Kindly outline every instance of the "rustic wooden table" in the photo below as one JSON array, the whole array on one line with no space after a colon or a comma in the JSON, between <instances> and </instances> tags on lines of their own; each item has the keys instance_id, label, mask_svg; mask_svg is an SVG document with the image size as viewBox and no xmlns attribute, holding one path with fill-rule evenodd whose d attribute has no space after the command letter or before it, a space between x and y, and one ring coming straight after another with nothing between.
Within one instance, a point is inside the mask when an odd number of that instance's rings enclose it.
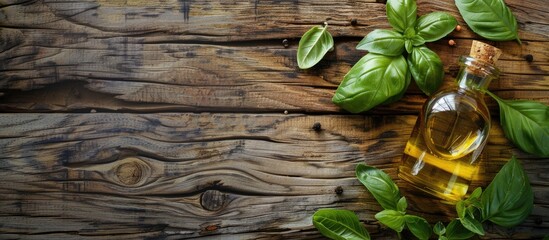
<instances>
[{"instance_id":1,"label":"rustic wooden table","mask_svg":"<svg viewBox=\"0 0 549 240\"><path fill-rule=\"evenodd\" d=\"M356 212L375 239L393 239L396 235L382 227L373 217L381 208L354 177L355 164L363 162L385 170L404 189L408 188L395 174L405 144L425 97L416 86L411 86L401 101L360 114L350 115L331 103L331 97L346 72L365 53L354 49L359 40L373 29L389 27L382 1L300 1L100 0L64 1L7 0L0 2L0 203L0 238L51 239L79 238L170 239L208 237L245 239L254 238L320 238L311 221L311 215L318 208L346 208ZM545 0L506 0L518 19L522 46L513 41L492 43L505 51L498 64L502 76L491 84L490 89L503 98L529 99L549 104L549 6ZM481 174L475 185L485 185L513 154L520 159L531 181L535 197L534 211L522 225L512 230L488 226L487 238L521 239L540 238L549 233L549 159L523 153L505 139L499 125L497 104L488 98L494 124L484 153ZM428 46L440 55L445 65L445 85L450 84L457 71L458 56L467 54L472 40L480 38L467 28L451 0L433 1L420 0L417 7L420 15L433 11L446 11L457 17L464 29ZM318 66L306 71L297 69L296 50L300 36L309 28L328 20L336 42L335 49ZM451 218L452 214L434 200L416 195L411 205L415 212L433 222ZM312 130L313 123L321 123L321 131ZM448 39L454 39L457 45L450 48Z\"/></svg>"}]
</instances>

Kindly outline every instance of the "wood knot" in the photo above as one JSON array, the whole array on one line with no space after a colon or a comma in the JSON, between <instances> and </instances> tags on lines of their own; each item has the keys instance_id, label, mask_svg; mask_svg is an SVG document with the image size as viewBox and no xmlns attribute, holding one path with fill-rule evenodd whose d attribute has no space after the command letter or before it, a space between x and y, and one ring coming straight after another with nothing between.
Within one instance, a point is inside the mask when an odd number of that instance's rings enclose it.
<instances>
[{"instance_id":1,"label":"wood knot","mask_svg":"<svg viewBox=\"0 0 549 240\"><path fill-rule=\"evenodd\" d=\"M141 181L143 174L143 170L139 163L133 162L127 162L118 166L116 170L116 177L117 175L119 181L124 184L127 185L134 185Z\"/></svg>"},{"instance_id":2,"label":"wood knot","mask_svg":"<svg viewBox=\"0 0 549 240\"><path fill-rule=\"evenodd\" d=\"M228 197L227 194L225 194L217 190L206 190L201 196L201 206L205 209L211 211L217 211L224 207L226 201Z\"/></svg>"}]
</instances>

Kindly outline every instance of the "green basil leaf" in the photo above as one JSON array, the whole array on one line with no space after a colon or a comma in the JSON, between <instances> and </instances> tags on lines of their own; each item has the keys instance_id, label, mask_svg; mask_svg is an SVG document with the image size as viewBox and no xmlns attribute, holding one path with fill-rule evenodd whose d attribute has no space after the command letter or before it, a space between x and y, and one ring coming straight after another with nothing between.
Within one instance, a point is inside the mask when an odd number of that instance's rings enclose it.
<instances>
[{"instance_id":1,"label":"green basil leaf","mask_svg":"<svg viewBox=\"0 0 549 240\"><path fill-rule=\"evenodd\" d=\"M474 200L480 198L482 193L482 189L481 187L477 187L471 194L468 199L469 201Z\"/></svg>"},{"instance_id":2,"label":"green basil leaf","mask_svg":"<svg viewBox=\"0 0 549 240\"><path fill-rule=\"evenodd\" d=\"M368 190L374 197L377 201L384 209L391 210L398 210L397 206L399 201L401 197L400 192L397 185L392 181L391 177L381 170L374 167L368 166L364 164L358 164L356 168L356 175L358 179Z\"/></svg>"},{"instance_id":3,"label":"green basil leaf","mask_svg":"<svg viewBox=\"0 0 549 240\"><path fill-rule=\"evenodd\" d=\"M327 26L323 27L319 26L315 26L306 32L302 37L299 43L297 54L297 60L299 68L303 69L307 69L313 66L319 62L324 56L327 52L333 48L334 44L333 38L327 30Z\"/></svg>"},{"instance_id":4,"label":"green basil leaf","mask_svg":"<svg viewBox=\"0 0 549 240\"><path fill-rule=\"evenodd\" d=\"M475 234L464 227L459 220L454 219L450 222L446 228L446 238L449 240L459 240L468 239L474 236Z\"/></svg>"},{"instance_id":5,"label":"green basil leaf","mask_svg":"<svg viewBox=\"0 0 549 240\"><path fill-rule=\"evenodd\" d=\"M407 59L410 71L418 86L425 94L430 95L436 91L441 85L443 81L444 75L443 65L441 60L437 54L425 46L421 46L419 47L414 47L411 54L409 55Z\"/></svg>"},{"instance_id":6,"label":"green basil leaf","mask_svg":"<svg viewBox=\"0 0 549 240\"><path fill-rule=\"evenodd\" d=\"M388 0L386 3L386 14L389 22L392 27L397 31L403 33L407 29L411 27L415 27L417 15L417 6L415 0Z\"/></svg>"},{"instance_id":7,"label":"green basil leaf","mask_svg":"<svg viewBox=\"0 0 549 240\"><path fill-rule=\"evenodd\" d=\"M412 53L413 49L413 44L411 40L407 39L406 41L405 39L405 48L407 53Z\"/></svg>"},{"instance_id":8,"label":"green basil leaf","mask_svg":"<svg viewBox=\"0 0 549 240\"><path fill-rule=\"evenodd\" d=\"M446 233L446 229L443 223L439 221L440 222L437 222L433 228L433 232L437 235L440 236L445 234Z\"/></svg>"},{"instance_id":9,"label":"green basil leaf","mask_svg":"<svg viewBox=\"0 0 549 240\"><path fill-rule=\"evenodd\" d=\"M400 233L404 229L405 223L405 219L403 214L397 211L388 209L385 209L375 215L375 218L388 227Z\"/></svg>"},{"instance_id":10,"label":"green basil leaf","mask_svg":"<svg viewBox=\"0 0 549 240\"><path fill-rule=\"evenodd\" d=\"M401 197L397 203L397 211L398 211L404 214L406 212L407 206L407 201L405 197L403 197L405 196Z\"/></svg>"},{"instance_id":11,"label":"green basil leaf","mask_svg":"<svg viewBox=\"0 0 549 240\"><path fill-rule=\"evenodd\" d=\"M372 53L382 54L388 56L396 56L401 55L404 50L404 37L400 33L390 30L376 29L368 34L364 39L360 41L356 48L360 50L366 50Z\"/></svg>"},{"instance_id":12,"label":"green basil leaf","mask_svg":"<svg viewBox=\"0 0 549 240\"><path fill-rule=\"evenodd\" d=\"M481 208L482 219L487 220L504 227L512 227L523 222L530 213L533 207L533 193L528 178L518 160L513 156L511 160L507 162L497 174L481 196L482 210Z\"/></svg>"},{"instance_id":13,"label":"green basil leaf","mask_svg":"<svg viewBox=\"0 0 549 240\"><path fill-rule=\"evenodd\" d=\"M443 12L433 12L422 16L417 20L416 29L417 35L422 37L426 42L432 42L438 40L442 38L454 30L457 25L457 20L451 15L447 13Z\"/></svg>"},{"instance_id":14,"label":"green basil leaf","mask_svg":"<svg viewBox=\"0 0 549 240\"><path fill-rule=\"evenodd\" d=\"M327 209L320 209L314 213L313 218L313 224L323 235L332 239L344 240L357 239L369 240L370 238L369 234L365 228L360 222L357 216L352 212L347 210Z\"/></svg>"},{"instance_id":15,"label":"green basil leaf","mask_svg":"<svg viewBox=\"0 0 549 240\"><path fill-rule=\"evenodd\" d=\"M406 88L407 64L403 56L392 57L371 53L369 53L358 61L345 76L335 93L332 101L339 106L350 112L355 113L366 111L380 104L385 102L392 97L401 93Z\"/></svg>"},{"instance_id":16,"label":"green basil leaf","mask_svg":"<svg viewBox=\"0 0 549 240\"><path fill-rule=\"evenodd\" d=\"M381 104L389 104L397 101L401 99L404 95L411 81L411 75L410 71L407 71L406 74L405 79L405 83L403 88L400 93L399 93L396 95L389 98Z\"/></svg>"},{"instance_id":17,"label":"green basil leaf","mask_svg":"<svg viewBox=\"0 0 549 240\"><path fill-rule=\"evenodd\" d=\"M443 236L439 236L439 238L437 239L442 240L449 240L447 237Z\"/></svg>"},{"instance_id":18,"label":"green basil leaf","mask_svg":"<svg viewBox=\"0 0 549 240\"><path fill-rule=\"evenodd\" d=\"M421 240L428 239L431 235L431 228L428 222L423 218L417 216L411 215L405 215L404 217L406 225L410 231L411 231L414 236Z\"/></svg>"},{"instance_id":19,"label":"green basil leaf","mask_svg":"<svg viewBox=\"0 0 549 240\"><path fill-rule=\"evenodd\" d=\"M460 217L460 221L463 226L467 229L472 232L480 235L484 235L484 230L482 224L470 214L466 214L462 217Z\"/></svg>"},{"instance_id":20,"label":"green basil leaf","mask_svg":"<svg viewBox=\"0 0 549 240\"><path fill-rule=\"evenodd\" d=\"M466 210L465 201L461 200L456 203L456 211L460 219L464 218L466 214Z\"/></svg>"},{"instance_id":21,"label":"green basil leaf","mask_svg":"<svg viewBox=\"0 0 549 240\"><path fill-rule=\"evenodd\" d=\"M415 35L411 40L413 46L419 46L423 45L426 41L420 36L419 35Z\"/></svg>"},{"instance_id":22,"label":"green basil leaf","mask_svg":"<svg viewBox=\"0 0 549 240\"><path fill-rule=\"evenodd\" d=\"M502 41L515 39L520 43L517 31L517 22L510 9L505 4L503 0L455 0L455 3L460 13L465 21L474 32L487 39L497 41Z\"/></svg>"},{"instance_id":23,"label":"green basil leaf","mask_svg":"<svg viewBox=\"0 0 549 240\"><path fill-rule=\"evenodd\" d=\"M498 103L500 110L500 122L506 137L510 140L523 151L545 157L549 157L549 106L545 105L541 103L523 100L505 100L501 99L492 93L488 92Z\"/></svg>"}]
</instances>

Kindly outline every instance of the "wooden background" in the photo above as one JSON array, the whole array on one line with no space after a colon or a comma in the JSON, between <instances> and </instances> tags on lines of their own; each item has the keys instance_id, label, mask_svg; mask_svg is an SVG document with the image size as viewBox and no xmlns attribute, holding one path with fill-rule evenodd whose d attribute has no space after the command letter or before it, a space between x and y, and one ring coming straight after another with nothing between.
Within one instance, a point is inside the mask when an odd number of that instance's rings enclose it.
<instances>
[{"instance_id":1,"label":"wooden background","mask_svg":"<svg viewBox=\"0 0 549 240\"><path fill-rule=\"evenodd\" d=\"M336 1L332 0L211 1L199 0L100 0L68 1L2 0L0 4L0 183L0 239L86 239L105 238L144 239L216 238L253 239L320 238L311 221L311 216L318 208L343 208L355 211L375 239L394 239L397 235L381 226L373 217L381 208L354 176L355 165L362 162L386 170L403 190L410 192L410 188L395 175L404 147L425 97L412 83L403 99L391 105L381 106L363 114L351 115L331 103L331 97L344 75L365 52L354 50L361 38L374 29L388 28L383 1L367 0ZM498 64L503 74L489 86L492 91L503 98L529 99L549 104L549 6L545 0L506 0L519 22L521 45L512 41L491 43L505 51ZM483 154L482 170L474 184L484 186L513 154L520 159L531 181L535 197L534 212L521 226L510 230L487 225L488 234L482 238L520 239L541 238L549 233L549 160L521 152L505 139L499 125L498 108L493 100L487 98L494 122L488 144ZM457 18L464 29L428 46L439 54L445 66L445 85L450 85L458 69L457 58L467 54L472 40L481 38L468 29L451 0L439 1L418 0L418 15L445 10ZM300 36L311 27L326 21L335 39L335 50L311 70L298 70L296 62L296 50ZM454 217L452 209L424 196L408 194L413 213L426 217L432 223ZM321 123L322 131L312 130L313 123ZM456 40L457 46L449 47L448 39Z\"/></svg>"}]
</instances>

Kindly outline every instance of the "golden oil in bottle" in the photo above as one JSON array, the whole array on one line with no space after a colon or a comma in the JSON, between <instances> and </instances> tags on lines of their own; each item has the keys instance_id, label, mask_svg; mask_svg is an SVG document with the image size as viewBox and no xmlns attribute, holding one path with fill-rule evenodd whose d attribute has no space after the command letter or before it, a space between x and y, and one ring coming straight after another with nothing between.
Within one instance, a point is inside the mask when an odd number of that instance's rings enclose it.
<instances>
[{"instance_id":1,"label":"golden oil in bottle","mask_svg":"<svg viewBox=\"0 0 549 240\"><path fill-rule=\"evenodd\" d=\"M456 84L451 88L440 91L429 98L423 107L410 138L406 145L399 169L399 177L411 183L417 188L432 195L452 203L461 199L467 192L469 184L478 170L479 157L486 142L490 128L490 114L484 102L484 92L493 78L497 77L498 71L493 65L499 55L499 48L495 57L493 47L481 43L478 47L473 46L474 49L491 47L491 56L481 55L477 58L471 57L464 57L460 59L461 68L456 79ZM480 59L487 59L492 62L486 62Z\"/></svg>"}]
</instances>

